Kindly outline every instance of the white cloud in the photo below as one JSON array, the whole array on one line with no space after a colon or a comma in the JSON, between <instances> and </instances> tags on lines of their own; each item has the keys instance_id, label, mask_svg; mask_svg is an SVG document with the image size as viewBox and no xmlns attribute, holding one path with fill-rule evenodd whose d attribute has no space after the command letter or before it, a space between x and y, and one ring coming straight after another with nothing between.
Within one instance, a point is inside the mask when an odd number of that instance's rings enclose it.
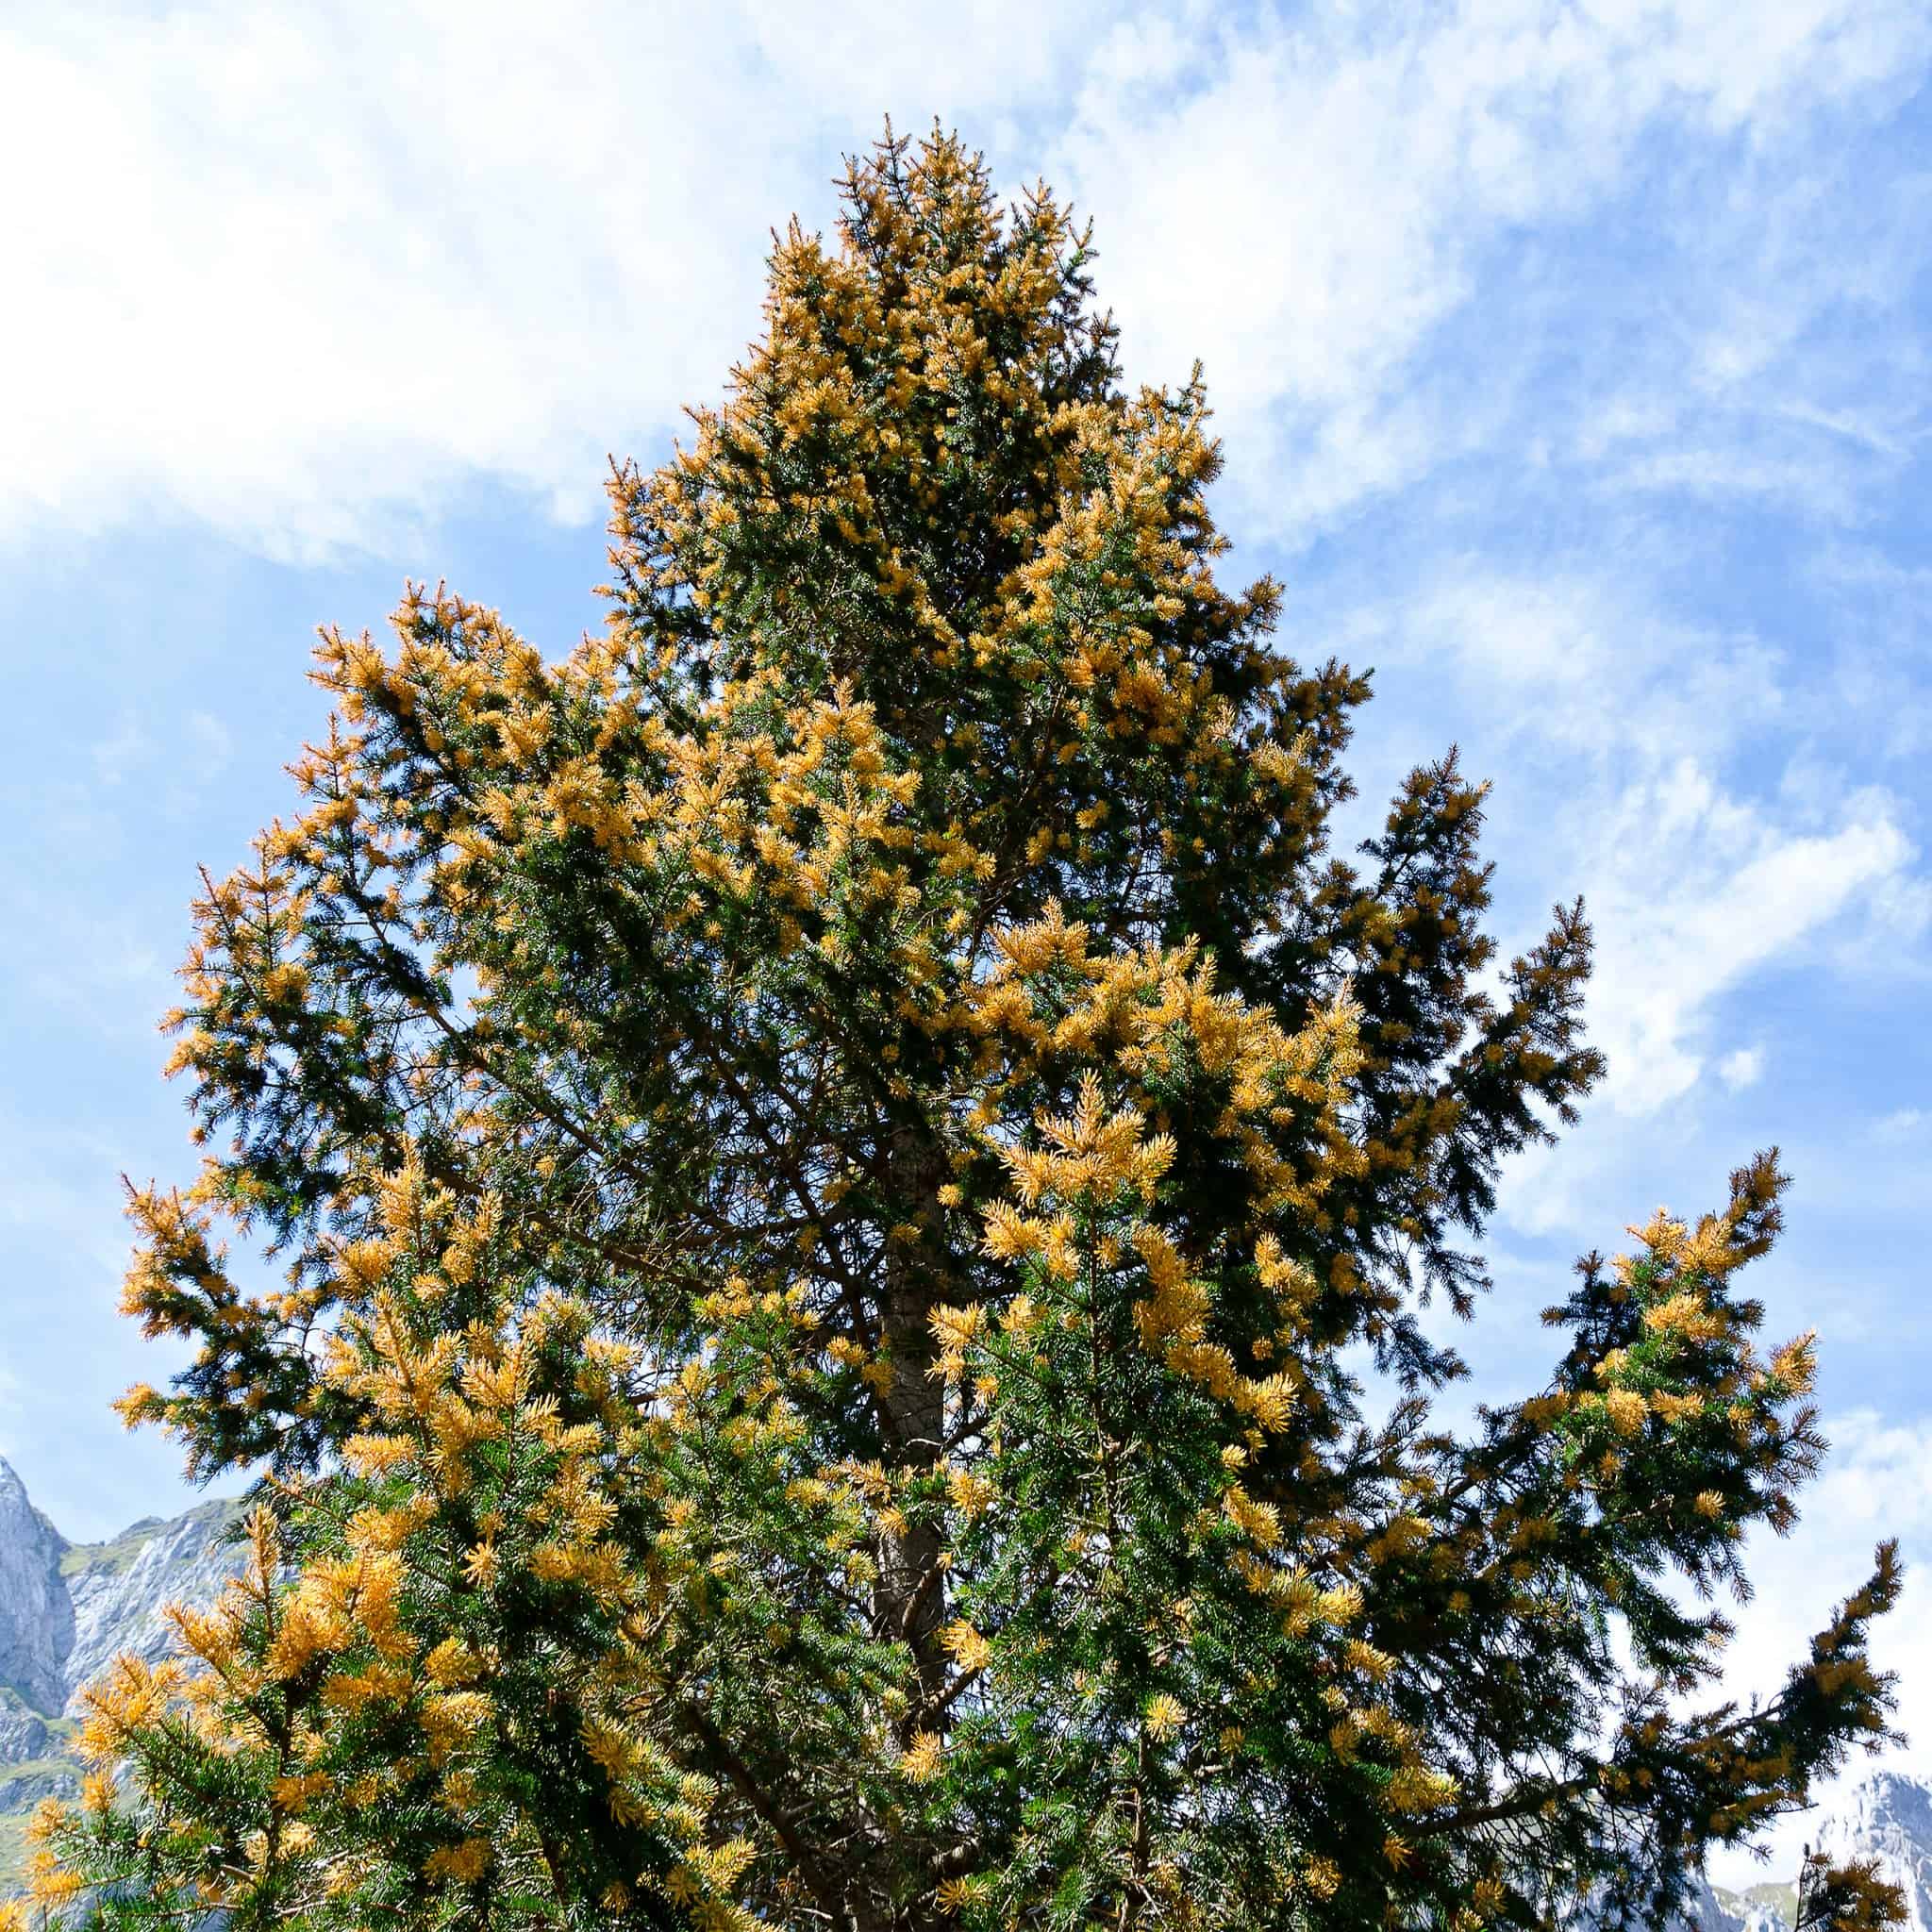
<instances>
[{"instance_id":1,"label":"white cloud","mask_svg":"<svg viewBox=\"0 0 1932 1932\"><path fill-rule=\"evenodd\" d=\"M1837 466L1798 458L1763 457L1742 449L1686 446L1664 450L1631 460L1617 472L1613 483L1618 489L1693 496L1707 501L1754 499L1804 511L1829 522L1850 522L1858 514L1858 494L1850 481L1837 473Z\"/></svg>"},{"instance_id":2,"label":"white cloud","mask_svg":"<svg viewBox=\"0 0 1932 1932\"><path fill-rule=\"evenodd\" d=\"M1171 378L1202 355L1218 404L1240 424L1230 471L1251 530L1302 538L1353 507L1494 441L1504 423L1519 449L1540 434L1600 442L1606 387L1625 380L1622 421L1724 434L1715 447L1641 446L1628 486L1812 500L1823 487L1813 462L1781 449L1757 449L1762 394L1821 309L1855 298L1845 274L1799 258L1822 231L1842 249L1842 215L1821 221L1807 125L1857 97L1874 109L1896 98L1932 51L1932 28L1912 7L1803 0L1755 9L1746 49L1731 8L1706 0L1558 7L1502 0L1425 13L1322 8L1226 38L1212 77L1158 105L1091 79L1055 160L1099 213L1108 285L1136 369ZM1640 175L1645 136L1673 142L1673 193L1643 208L1641 269L1622 275L1615 254L1591 263L1589 293L1499 273L1498 238L1535 263ZM1744 133L1739 174L1779 157L1774 182L1744 196L1702 175L1706 141ZM1902 277L1908 251L1862 251ZM1775 400L1801 411L1813 406L1780 381ZM1448 354L1427 359L1448 332L1473 316ZM1233 287L1235 299L1203 304L1199 289Z\"/></svg>"},{"instance_id":3,"label":"white cloud","mask_svg":"<svg viewBox=\"0 0 1932 1932\"><path fill-rule=\"evenodd\" d=\"M822 222L841 150L870 142L891 107L981 123L1032 108L1089 31L1088 8L987 0L930 11L914 33L884 0L829 10L756 4L711 8L415 4L276 9L212 0L165 10L14 8L0 34L0 169L21 185L9 207L9 302L0 325L0 416L8 425L0 524L103 527L157 513L199 518L249 543L306 556L342 542L388 543L481 475L531 491L569 515L594 511L607 452L654 446L686 402L711 396L758 319L762 240L794 209Z\"/></svg>"},{"instance_id":4,"label":"white cloud","mask_svg":"<svg viewBox=\"0 0 1932 1932\"><path fill-rule=\"evenodd\" d=\"M1923 9L1892 0L1776 0L1740 41L1728 5L1499 0L1421 15L1325 4L1232 25L1199 0L1180 9L987 0L910 13L878 0L830 9L749 0L706 8L355 1L300 11L204 0L165 9L14 8L0 34L0 164L16 183L8 253L15 299L0 321L1 532L185 515L267 550L308 556L348 541L392 549L479 476L529 491L562 515L592 513L605 454L655 447L757 326L759 239L793 210L824 221L838 154L870 140L888 108L915 128L935 112L987 141L1017 182L1044 163L1100 217L1106 293L1125 319L1133 373L1174 379L1205 354L1257 523L1282 533L1392 488L1494 434L1506 416L1535 304L1516 304L1463 379L1418 391L1412 366L1438 330L1477 299L1499 234L1551 234L1619 188L1648 129L1775 147L1816 110L1889 99L1926 54ZM1729 320L1738 341L1786 341L1787 313Z\"/></svg>"},{"instance_id":5,"label":"white cloud","mask_svg":"<svg viewBox=\"0 0 1932 1932\"><path fill-rule=\"evenodd\" d=\"M1734 1091L1740 1091L1756 1084L1761 1077L1764 1070L1765 1057L1762 1047L1753 1046L1735 1050L1719 1062L1718 1073L1725 1086Z\"/></svg>"},{"instance_id":6,"label":"white cloud","mask_svg":"<svg viewBox=\"0 0 1932 1932\"><path fill-rule=\"evenodd\" d=\"M1725 1694L1768 1696L1776 1692L1789 1667L1804 1658L1808 1637L1826 1622L1835 1605L1865 1580L1876 1543L1895 1536L1907 1567L1905 1590L1898 1608L1876 1627L1873 1654L1879 1668L1900 1674L1898 1724L1907 1734L1907 1747L1887 1752L1884 1762L1932 1774L1932 1675L1920 1667L1924 1630L1932 1612L1932 1419L1901 1424L1862 1409L1834 1417L1825 1429L1834 1445L1821 1478L1802 1498L1801 1523L1788 1539L1757 1538L1747 1553L1747 1567L1757 1590L1751 1604L1730 1612L1739 1629L1726 1661ZM1735 1853L1713 1859L1713 1874L1721 1882L1744 1883L1790 1875L1800 1844L1816 1834L1816 1814L1787 1820L1769 1836L1774 1862L1766 1869ZM1874 1760L1859 1755L1842 1777L1817 1796L1826 1806L1845 1785L1870 1774Z\"/></svg>"},{"instance_id":7,"label":"white cloud","mask_svg":"<svg viewBox=\"0 0 1932 1932\"><path fill-rule=\"evenodd\" d=\"M1591 1034L1610 1059L1600 1099L1624 1116L1649 1114L1690 1091L1706 1067L1706 1035L1718 1002L1768 966L1790 964L1827 942L1851 943L1914 898L1914 850L1899 803L1879 790L1845 793L1826 769L1769 791L1731 770L1784 716L1781 658L1749 632L1713 633L1670 618L1626 577L1547 569L1532 576L1467 558L1450 558L1419 584L1340 616L1341 641L1351 655L1451 681L1450 711L1469 726L1464 744L1472 770L1504 774L1491 806L1513 865L1516 893L1538 912L1553 899L1585 895L1599 947L1588 1007ZM1505 1195L1533 1226L1548 1227L1565 1197L1532 1159ZM1735 1086L1756 1066L1747 1055L1722 1075Z\"/></svg>"},{"instance_id":8,"label":"white cloud","mask_svg":"<svg viewBox=\"0 0 1932 1932\"><path fill-rule=\"evenodd\" d=\"M1763 966L1800 958L1802 944L1857 911L1862 897L1909 865L1914 848L1882 807L1851 814L1829 830L1803 831L1774 822L1762 807L1726 794L1694 763L1687 761L1624 791L1601 825L1578 882L1590 899L1599 938L1599 966L1593 984L1592 1032L1611 1057L1604 1096L1624 1113L1643 1113L1687 1091L1703 1069L1701 1038L1711 1004Z\"/></svg>"}]
</instances>

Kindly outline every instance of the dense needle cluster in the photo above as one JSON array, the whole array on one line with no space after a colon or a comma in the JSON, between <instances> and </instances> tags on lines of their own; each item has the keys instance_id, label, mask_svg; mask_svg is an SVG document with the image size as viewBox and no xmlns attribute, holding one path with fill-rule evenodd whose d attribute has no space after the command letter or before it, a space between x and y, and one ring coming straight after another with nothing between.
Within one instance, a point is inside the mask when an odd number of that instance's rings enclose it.
<instances>
[{"instance_id":1,"label":"dense needle cluster","mask_svg":"<svg viewBox=\"0 0 1932 1932\"><path fill-rule=\"evenodd\" d=\"M295 768L303 809L201 901L175 1057L209 1152L192 1188L139 1191L129 1312L198 1350L168 1391L134 1391L126 1413L175 1430L198 1474L259 1470L247 1573L213 1609L179 1613L179 1662L119 1665L92 1693L85 1792L46 1818L30 1916L90 1891L108 1924L175 1924L220 1906L233 1927L824 1927L829 1932L1544 1926L1588 1897L1608 1924L1648 1923L1709 1844L1745 1836L1887 1721L1865 1634L1897 1591L1890 1551L1762 1708L1704 1707L1745 1529L1785 1524L1816 1455L1808 1337L1761 1354L1736 1274L1774 1238L1782 1175L1760 1157L1703 1220L1654 1219L1627 1257L1581 1263L1543 1387L1457 1437L1430 1410L1461 1364L1417 1320L1429 1296L1471 1312L1498 1162L1567 1118L1600 1069L1578 1031L1590 937L1578 907L1499 974L1483 927L1480 792L1449 758L1413 774L1357 861L1325 847L1364 677L1274 648L1274 585L1220 589L1203 387L1127 391L1091 292L1087 237L1044 190L1003 213L972 155L941 136L853 164L836 246L793 229L774 247L763 338L671 463L615 475L610 621L558 663L453 594L410 591L390 644L328 632L318 658L336 720ZM1839 1927L1883 1924L1887 1891L1858 1872L1812 1885ZM279 1286L230 1258L228 1239L281 1257Z\"/></svg>"}]
</instances>

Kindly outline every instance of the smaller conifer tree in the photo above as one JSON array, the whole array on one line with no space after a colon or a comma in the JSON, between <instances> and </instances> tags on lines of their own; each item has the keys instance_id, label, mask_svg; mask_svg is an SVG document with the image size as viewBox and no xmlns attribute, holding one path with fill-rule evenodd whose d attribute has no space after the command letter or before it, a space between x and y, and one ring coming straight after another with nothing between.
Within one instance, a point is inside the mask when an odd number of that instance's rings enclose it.
<instances>
[{"instance_id":1,"label":"smaller conifer tree","mask_svg":"<svg viewBox=\"0 0 1932 1932\"><path fill-rule=\"evenodd\" d=\"M977 161L939 136L853 165L837 247L792 230L774 253L764 336L687 453L615 477L610 625L557 663L453 595L410 591L391 648L329 632L318 660L338 718L295 769L304 809L200 901L177 1054L209 1152L192 1188L138 1191L130 1311L197 1350L169 1391L134 1391L126 1413L175 1430L197 1474L259 1468L243 1575L214 1607L178 1611L179 1660L117 1663L90 1695L87 1787L46 1817L32 1911L90 1896L104 1924L255 1928L685 1926L871 1932L1548 1927L1586 1903L1609 1926L1670 1910L1700 1857L1789 1809L1888 1718L1866 1635L1898 1585L1890 1547L1765 1704L1705 1707L1747 1529L1786 1526L1817 1455L1809 1337L1764 1352L1739 1272L1772 1245L1784 1177L1760 1156L1701 1220L1657 1216L1557 1303L1549 1379L1458 1436L1431 1408L1461 1364L1417 1318L1430 1294L1472 1313L1498 1163L1568 1117L1600 1070L1578 1027L1590 938L1579 907L1494 975L1478 789L1448 758L1414 773L1356 862L1325 849L1362 676L1274 649L1274 586L1221 590L1203 387L1126 391L1088 281L1089 241L1043 189L1003 219ZM1886 1923L1897 1901L1855 1871L1815 1874L1807 1901L1838 1932ZM257 1291L223 1246L229 1234L279 1254L287 1278Z\"/></svg>"}]
</instances>

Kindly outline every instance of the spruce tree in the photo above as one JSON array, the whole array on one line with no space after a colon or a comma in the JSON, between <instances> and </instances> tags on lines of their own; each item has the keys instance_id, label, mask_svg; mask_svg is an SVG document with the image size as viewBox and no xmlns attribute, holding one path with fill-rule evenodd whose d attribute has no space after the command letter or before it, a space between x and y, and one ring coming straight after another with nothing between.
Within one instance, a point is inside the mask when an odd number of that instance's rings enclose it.
<instances>
[{"instance_id":1,"label":"spruce tree","mask_svg":"<svg viewBox=\"0 0 1932 1932\"><path fill-rule=\"evenodd\" d=\"M1477 786L1450 756L1413 774L1357 855L1328 849L1365 675L1275 648L1276 585L1221 588L1205 388L1129 389L1091 291L1090 235L1044 188L1002 211L976 158L939 134L850 164L834 243L793 228L774 245L762 337L671 462L615 470L608 622L558 662L455 594L411 589L389 643L326 631L316 664L336 717L294 768L302 808L198 903L175 1057L207 1152L192 1187L139 1191L129 1312L195 1351L168 1391L133 1391L125 1412L175 1432L196 1474L256 1477L247 1573L213 1609L180 1612L177 1663L120 1662L93 1692L84 1793L43 1819L35 1910L92 1892L104 1924L317 1927L1315 1928L1547 1926L1587 1900L1607 1924L1651 1924L1709 1846L1742 1840L1886 1727L1890 1697L1865 1646L1898 1581L1890 1548L1763 1705L1708 1703L1746 1530L1785 1527L1817 1456L1809 1337L1765 1350L1737 1273L1773 1243L1785 1180L1770 1154L1745 1163L1712 1213L1652 1219L1615 1259L1589 1255L1555 1307L1549 1379L1457 1433L1440 1415L1461 1362L1420 1319L1432 1298L1471 1316L1500 1162L1567 1121L1602 1069L1579 1029L1591 937L1579 904L1498 972ZM1835 1925L1885 1923L1885 1890L1863 1873L1817 1875Z\"/></svg>"}]
</instances>

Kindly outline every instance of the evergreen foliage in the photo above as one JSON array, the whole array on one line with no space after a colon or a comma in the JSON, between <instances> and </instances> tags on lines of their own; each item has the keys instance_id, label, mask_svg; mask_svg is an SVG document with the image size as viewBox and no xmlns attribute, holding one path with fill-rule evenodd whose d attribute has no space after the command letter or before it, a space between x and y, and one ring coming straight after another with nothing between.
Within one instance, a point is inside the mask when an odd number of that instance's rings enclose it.
<instances>
[{"instance_id":1,"label":"evergreen foliage","mask_svg":"<svg viewBox=\"0 0 1932 1932\"><path fill-rule=\"evenodd\" d=\"M1274 649L1275 585L1221 589L1204 387L1128 391L1089 281L1090 241L1044 189L1003 214L972 155L939 135L852 164L836 246L792 228L773 253L763 338L674 461L615 473L610 622L558 663L454 595L410 591L390 645L325 632L317 663L337 720L295 769L304 808L200 901L176 1056L208 1154L192 1188L139 1191L130 1312L197 1351L168 1391L134 1391L126 1413L176 1432L196 1473L259 1470L248 1575L212 1610L182 1613L179 1665L120 1664L93 1694L87 1790L45 1820L33 1911L93 1891L106 1925L162 1924L221 1905L234 1932L261 1927L1331 1928L1544 1926L1587 1896L1619 1926L1667 1909L1706 1846L1744 1837L1885 1727L1890 1687L1866 1661L1867 1626L1897 1592L1891 1550L1762 1708L1704 1707L1746 1529L1785 1526L1816 1457L1809 1337L1762 1353L1737 1272L1773 1242L1783 1176L1760 1156L1701 1221L1652 1220L1625 1257L1588 1257L1559 1306L1548 1383L1457 1437L1431 1410L1461 1365L1418 1319L1432 1295L1469 1315L1500 1160L1566 1121L1601 1069L1579 1031L1591 939L1579 905L1496 973L1477 787L1448 758L1413 774L1357 860L1326 846L1364 676ZM1838 1874L1824 1924L1884 1924L1886 1900ZM258 1292L229 1262L229 1237L279 1255L287 1277Z\"/></svg>"}]
</instances>

